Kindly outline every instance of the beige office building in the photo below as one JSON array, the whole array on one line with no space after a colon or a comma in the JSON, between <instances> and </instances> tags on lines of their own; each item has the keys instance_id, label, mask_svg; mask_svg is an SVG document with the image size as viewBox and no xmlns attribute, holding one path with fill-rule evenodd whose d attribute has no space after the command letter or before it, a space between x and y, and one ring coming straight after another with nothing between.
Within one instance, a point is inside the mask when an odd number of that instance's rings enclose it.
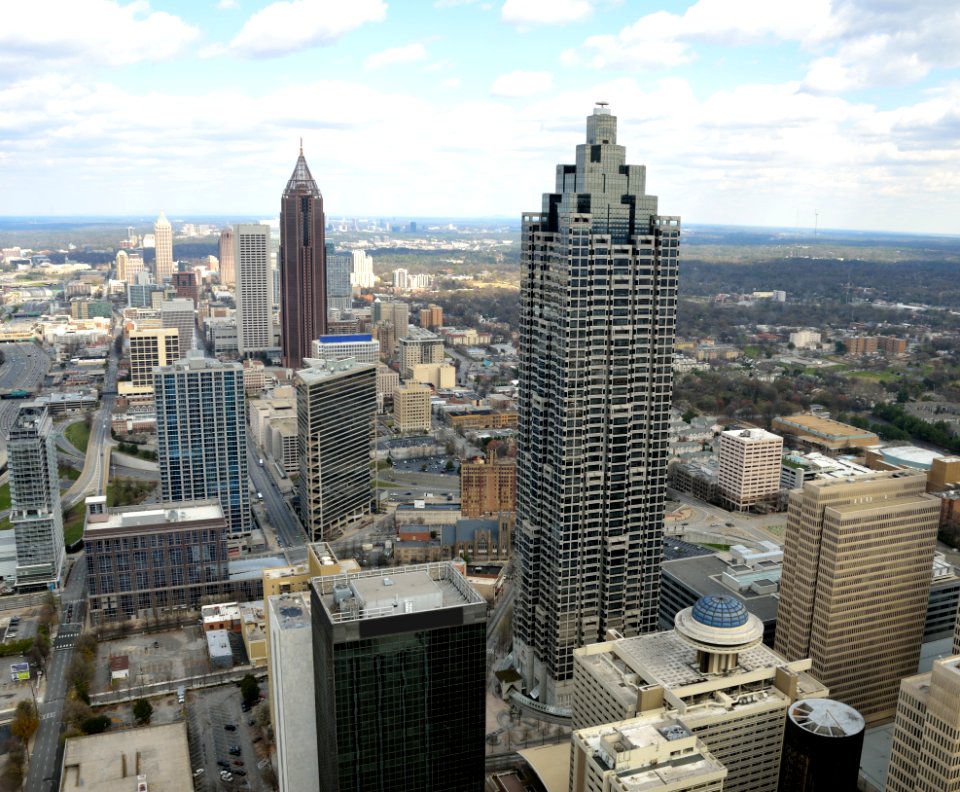
<instances>
[{"instance_id":1,"label":"beige office building","mask_svg":"<svg viewBox=\"0 0 960 792\"><path fill-rule=\"evenodd\" d=\"M384 363L378 363L376 377L376 390L378 411L383 412L385 401L393 399L393 393L400 383L399 374Z\"/></svg>"},{"instance_id":2,"label":"beige office building","mask_svg":"<svg viewBox=\"0 0 960 792\"><path fill-rule=\"evenodd\" d=\"M454 366L446 363L422 363L413 365L412 374L408 379L413 381L431 385L437 390L441 389L452 388L456 386L456 370Z\"/></svg>"},{"instance_id":3,"label":"beige office building","mask_svg":"<svg viewBox=\"0 0 960 792\"><path fill-rule=\"evenodd\" d=\"M419 364L439 364L444 362L444 345L441 337L429 331L416 327L410 327L407 337L398 337L398 354L400 365L400 374L405 379L412 379L415 366Z\"/></svg>"},{"instance_id":4,"label":"beige office building","mask_svg":"<svg viewBox=\"0 0 960 792\"><path fill-rule=\"evenodd\" d=\"M395 429L402 434L413 433L421 434L429 432L431 428L431 411L430 406L432 391L430 387L417 383L407 383L396 388L394 392L394 415Z\"/></svg>"},{"instance_id":5,"label":"beige office building","mask_svg":"<svg viewBox=\"0 0 960 792\"><path fill-rule=\"evenodd\" d=\"M162 325L166 328L176 328L179 332L180 355L185 357L190 350L194 348L195 308L192 300L184 298L173 298L160 302L160 310Z\"/></svg>"},{"instance_id":6,"label":"beige office building","mask_svg":"<svg viewBox=\"0 0 960 792\"><path fill-rule=\"evenodd\" d=\"M960 656L955 656L935 660L931 672L906 678L901 682L885 792L960 792Z\"/></svg>"},{"instance_id":7,"label":"beige office building","mask_svg":"<svg viewBox=\"0 0 960 792\"><path fill-rule=\"evenodd\" d=\"M708 596L676 615L675 630L593 644L574 650L573 730L644 716L674 719L703 742L708 750L729 772L722 789L735 792L776 792L787 708L798 699L826 697L828 691L807 672L811 664L807 659L789 662L762 643L763 625L757 617L749 614L741 601L732 595Z\"/></svg>"},{"instance_id":8,"label":"beige office building","mask_svg":"<svg viewBox=\"0 0 960 792\"><path fill-rule=\"evenodd\" d=\"M847 480L815 480L790 493L775 646L787 658L811 657L813 674L831 689L831 696L861 712L868 726L893 718L900 680L916 672L927 607L940 506L938 499L925 493L926 477L922 471L895 471Z\"/></svg>"},{"instance_id":9,"label":"beige office building","mask_svg":"<svg viewBox=\"0 0 960 792\"><path fill-rule=\"evenodd\" d=\"M236 281L235 252L234 234L233 230L228 228L221 231L219 242L219 269L220 281L222 285L234 285Z\"/></svg>"},{"instance_id":10,"label":"beige office building","mask_svg":"<svg viewBox=\"0 0 960 792\"><path fill-rule=\"evenodd\" d=\"M156 328L130 331L129 339L131 383L136 391L153 390L153 367L158 366L167 366L179 359L179 331L175 328Z\"/></svg>"},{"instance_id":11,"label":"beige office building","mask_svg":"<svg viewBox=\"0 0 960 792\"><path fill-rule=\"evenodd\" d=\"M720 494L726 508L736 511L744 511L759 504L775 501L779 490L783 443L783 438L759 428L721 432L719 446L719 463L718 482Z\"/></svg>"},{"instance_id":12,"label":"beige office building","mask_svg":"<svg viewBox=\"0 0 960 792\"><path fill-rule=\"evenodd\" d=\"M173 270L173 242L172 227L162 211L154 225L155 247L155 278L158 285L172 278Z\"/></svg>"},{"instance_id":13,"label":"beige office building","mask_svg":"<svg viewBox=\"0 0 960 792\"><path fill-rule=\"evenodd\" d=\"M572 736L573 753L570 792L721 792L728 772L707 749L704 743L677 720L655 715L578 730Z\"/></svg>"}]
</instances>

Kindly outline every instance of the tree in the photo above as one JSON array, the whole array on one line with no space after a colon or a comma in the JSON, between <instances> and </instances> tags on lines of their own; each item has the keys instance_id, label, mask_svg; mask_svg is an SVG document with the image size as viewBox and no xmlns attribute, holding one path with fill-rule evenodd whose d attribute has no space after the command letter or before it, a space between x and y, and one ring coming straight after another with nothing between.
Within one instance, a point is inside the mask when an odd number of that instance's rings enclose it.
<instances>
[{"instance_id":1,"label":"tree","mask_svg":"<svg viewBox=\"0 0 960 792\"><path fill-rule=\"evenodd\" d=\"M239 685L243 701L248 704L252 704L259 700L260 691L258 682L251 674L247 674L241 680Z\"/></svg>"},{"instance_id":2,"label":"tree","mask_svg":"<svg viewBox=\"0 0 960 792\"><path fill-rule=\"evenodd\" d=\"M147 700L142 698L135 701L133 705L133 713L138 725L146 725L150 723L153 712L152 704Z\"/></svg>"},{"instance_id":3,"label":"tree","mask_svg":"<svg viewBox=\"0 0 960 792\"><path fill-rule=\"evenodd\" d=\"M86 734L98 734L107 730L111 724L111 719L105 715L95 715L84 720L81 725L82 731Z\"/></svg>"},{"instance_id":4,"label":"tree","mask_svg":"<svg viewBox=\"0 0 960 792\"><path fill-rule=\"evenodd\" d=\"M26 752L29 752L29 740L35 733L39 726L39 717L35 706L32 701L19 701L15 711L14 719L11 725L11 731L13 735L20 739Z\"/></svg>"}]
</instances>

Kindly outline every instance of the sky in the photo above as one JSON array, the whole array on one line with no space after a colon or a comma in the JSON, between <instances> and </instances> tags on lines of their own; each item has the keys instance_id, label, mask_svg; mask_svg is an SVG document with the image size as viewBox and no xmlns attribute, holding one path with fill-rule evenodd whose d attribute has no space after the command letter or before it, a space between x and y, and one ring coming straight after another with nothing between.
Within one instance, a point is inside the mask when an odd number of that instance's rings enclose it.
<instances>
[{"instance_id":1,"label":"sky","mask_svg":"<svg viewBox=\"0 0 960 792\"><path fill-rule=\"evenodd\" d=\"M618 142L627 148L627 162L647 165L647 191L659 196L659 213L682 216L684 222L957 234L960 210L960 5L942 0L495 0L133 0L0 0L0 215L155 215L163 208L171 218L200 214L275 216L301 143L330 217L513 217L540 209L541 193L552 191L556 164L572 162L595 102L606 101L619 121Z\"/></svg>"}]
</instances>

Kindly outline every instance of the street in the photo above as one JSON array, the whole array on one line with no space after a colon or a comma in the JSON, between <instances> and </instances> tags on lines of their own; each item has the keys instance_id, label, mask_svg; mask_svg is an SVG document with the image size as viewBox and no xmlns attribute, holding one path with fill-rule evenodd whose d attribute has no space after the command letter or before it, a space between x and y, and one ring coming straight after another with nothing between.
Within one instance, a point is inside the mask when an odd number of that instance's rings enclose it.
<instances>
[{"instance_id":1,"label":"street","mask_svg":"<svg viewBox=\"0 0 960 792\"><path fill-rule=\"evenodd\" d=\"M71 621L61 623L52 644L46 668L46 688L43 702L39 705L40 725L34 737L28 773L23 787L26 792L47 792L59 788L59 781L62 752L59 740L66 687L66 675L77 639L83 628L85 602L86 562L82 555L72 568L61 598L61 617L71 613Z\"/></svg>"}]
</instances>

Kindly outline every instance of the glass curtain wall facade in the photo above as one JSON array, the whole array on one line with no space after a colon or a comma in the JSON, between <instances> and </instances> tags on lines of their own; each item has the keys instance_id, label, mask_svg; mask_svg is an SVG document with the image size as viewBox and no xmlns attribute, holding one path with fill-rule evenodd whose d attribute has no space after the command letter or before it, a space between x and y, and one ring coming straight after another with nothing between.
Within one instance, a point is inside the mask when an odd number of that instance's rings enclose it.
<instances>
[{"instance_id":1,"label":"glass curtain wall facade","mask_svg":"<svg viewBox=\"0 0 960 792\"><path fill-rule=\"evenodd\" d=\"M311 342L327 331L325 224L322 195L308 168L301 148L295 169L281 197L279 263L281 286L281 341L283 367L302 368L304 359L310 355Z\"/></svg>"},{"instance_id":2,"label":"glass curtain wall facade","mask_svg":"<svg viewBox=\"0 0 960 792\"><path fill-rule=\"evenodd\" d=\"M680 234L680 218L657 215L657 197L645 193L645 166L625 164L625 148L616 144L616 117L601 105L587 119L587 143L576 146L576 164L557 166L556 192L543 195L542 211L522 216L521 352L517 478L517 555L519 586L514 617L514 655L528 695L550 705L569 706L574 648L602 640L610 628L628 637L657 629L662 530L666 481Z\"/></svg>"},{"instance_id":3,"label":"glass curtain wall facade","mask_svg":"<svg viewBox=\"0 0 960 792\"><path fill-rule=\"evenodd\" d=\"M9 486L11 503L10 519L14 529L17 561L16 575L18 590L59 585L65 555L56 445L52 433L52 421L45 406L32 402L22 403L9 432L8 447Z\"/></svg>"},{"instance_id":4,"label":"glass curtain wall facade","mask_svg":"<svg viewBox=\"0 0 960 792\"><path fill-rule=\"evenodd\" d=\"M215 498L219 501L231 533L249 533L251 520L246 445L245 396L242 366L238 363L223 363L209 358L191 357L154 370L154 387L157 416L157 439L161 486L161 500L165 503Z\"/></svg>"}]
</instances>

